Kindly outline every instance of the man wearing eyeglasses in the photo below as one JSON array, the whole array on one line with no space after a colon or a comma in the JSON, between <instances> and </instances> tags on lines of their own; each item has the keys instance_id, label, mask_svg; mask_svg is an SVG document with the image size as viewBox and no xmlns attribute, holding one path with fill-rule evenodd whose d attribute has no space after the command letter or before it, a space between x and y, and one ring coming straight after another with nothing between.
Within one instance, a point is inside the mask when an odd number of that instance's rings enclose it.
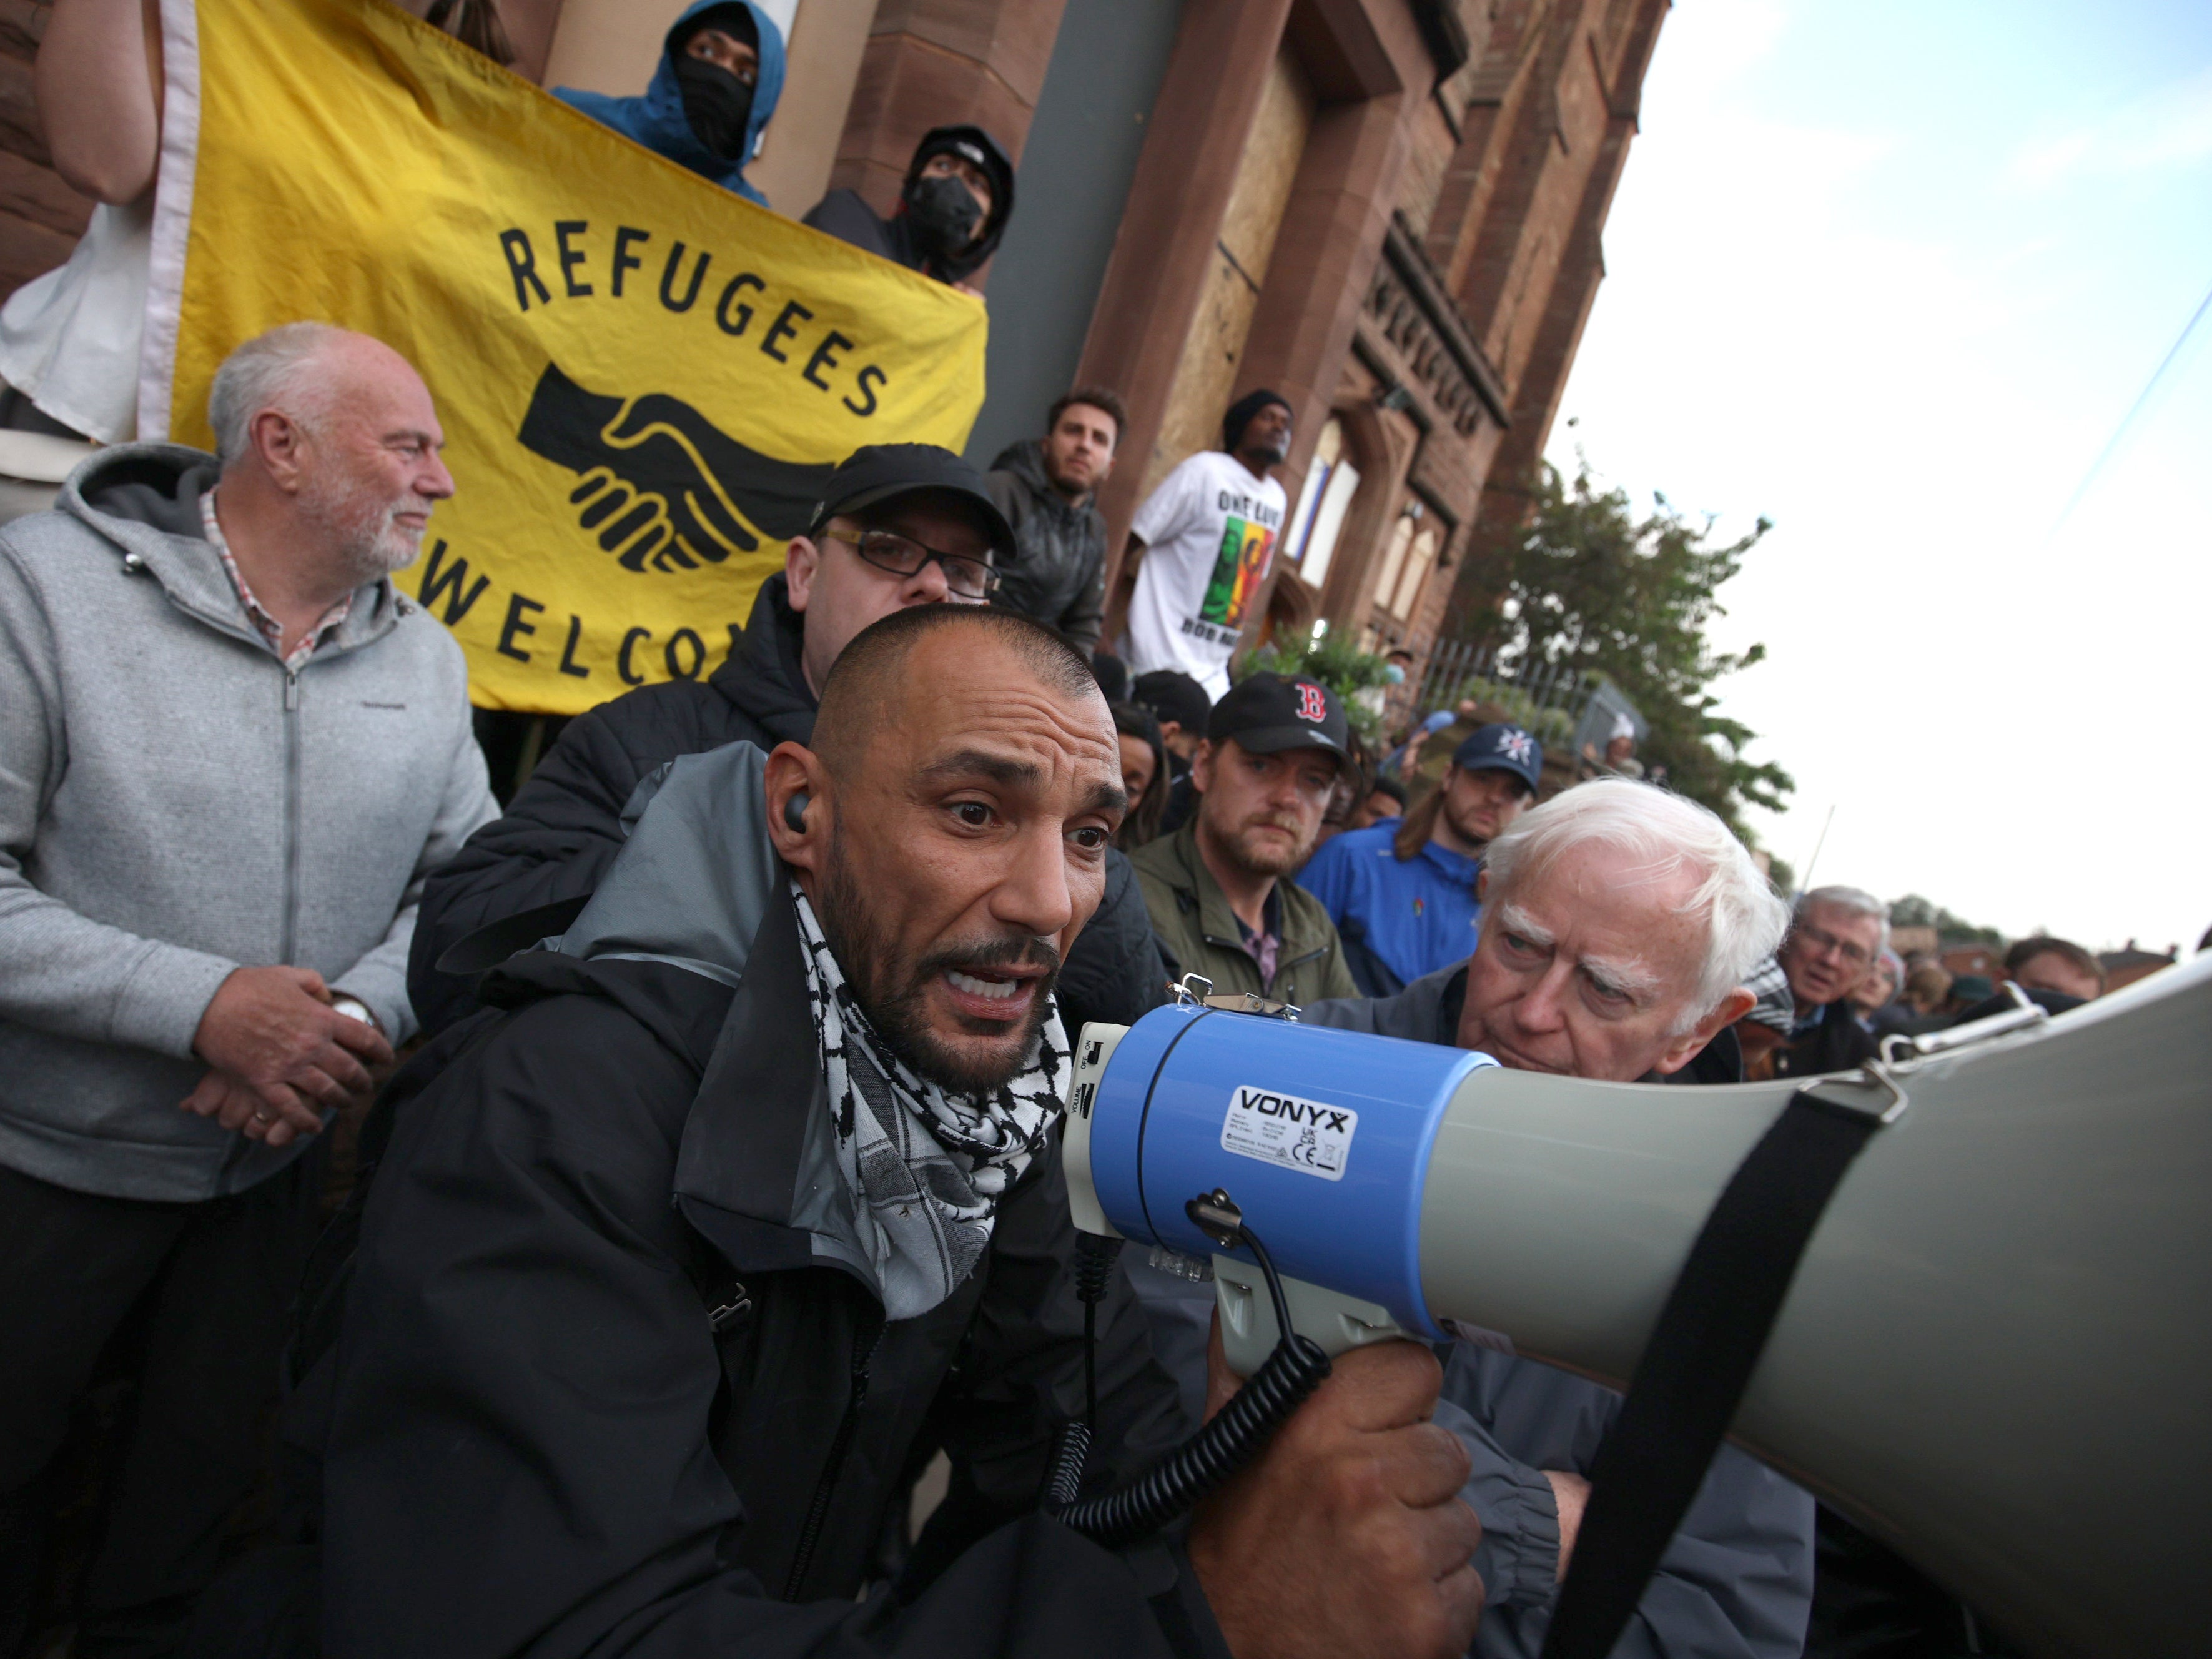
<instances>
[{"instance_id":1,"label":"man wearing eyeglasses","mask_svg":"<svg viewBox=\"0 0 2212 1659\"><path fill-rule=\"evenodd\" d=\"M1775 1055L1775 1076L1809 1076L1855 1068L1877 1054L1875 1040L1856 1018L1849 999L1875 967L1888 938L1888 907L1869 893L1847 886L1833 885L1809 890L1797 900L1791 931L1778 957L1794 1000L1796 1018L1789 1045Z\"/></svg>"},{"instance_id":2,"label":"man wearing eyeglasses","mask_svg":"<svg viewBox=\"0 0 2212 1659\"><path fill-rule=\"evenodd\" d=\"M789 541L785 570L763 584L745 630L725 663L704 681L677 680L636 689L570 721L500 818L482 829L425 889L409 968L410 991L426 1031L434 1031L472 1010L476 973L565 927L594 890L626 839L625 811L641 785L673 759L746 740L768 751L781 742L808 743L830 665L867 625L909 605L988 603L1017 544L979 471L960 457L931 445L874 445L854 452L831 476L806 533ZM1126 857L1111 851L1103 904L1062 964L1059 997L1072 1030L1090 1019L1129 1024L1164 1000L1164 979L1141 894Z\"/></svg>"}]
</instances>

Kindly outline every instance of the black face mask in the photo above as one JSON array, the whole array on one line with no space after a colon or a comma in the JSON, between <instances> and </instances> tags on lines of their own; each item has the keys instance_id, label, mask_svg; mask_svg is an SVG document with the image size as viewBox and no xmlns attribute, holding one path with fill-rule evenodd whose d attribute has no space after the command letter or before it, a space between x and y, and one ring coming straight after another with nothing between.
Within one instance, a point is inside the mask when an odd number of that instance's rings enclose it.
<instances>
[{"instance_id":1,"label":"black face mask","mask_svg":"<svg viewBox=\"0 0 2212 1659\"><path fill-rule=\"evenodd\" d=\"M712 154L726 161L742 161L755 89L726 70L705 59L680 55L675 58L675 68L686 120L697 140Z\"/></svg>"},{"instance_id":2,"label":"black face mask","mask_svg":"<svg viewBox=\"0 0 2212 1659\"><path fill-rule=\"evenodd\" d=\"M908 218L922 252L943 258L954 258L969 246L984 217L982 207L968 186L955 176L943 175L915 179L902 195Z\"/></svg>"}]
</instances>

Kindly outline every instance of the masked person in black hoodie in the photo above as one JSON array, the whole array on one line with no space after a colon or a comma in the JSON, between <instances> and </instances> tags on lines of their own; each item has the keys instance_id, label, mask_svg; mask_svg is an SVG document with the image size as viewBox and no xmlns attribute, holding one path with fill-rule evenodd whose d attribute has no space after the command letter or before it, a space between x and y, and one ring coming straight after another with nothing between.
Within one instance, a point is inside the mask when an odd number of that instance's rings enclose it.
<instances>
[{"instance_id":1,"label":"masked person in black hoodie","mask_svg":"<svg viewBox=\"0 0 2212 1659\"><path fill-rule=\"evenodd\" d=\"M963 280L989 259L1003 235L1013 208L1014 168L1004 150L984 130L969 125L933 128L916 149L896 210L889 219L878 216L857 191L834 190L805 216L804 223L872 252L973 294Z\"/></svg>"},{"instance_id":2,"label":"masked person in black hoodie","mask_svg":"<svg viewBox=\"0 0 2212 1659\"><path fill-rule=\"evenodd\" d=\"M870 623L912 605L985 603L1016 543L974 468L946 450L905 444L857 450L833 475L809 533L790 542L786 570L763 583L743 637L712 677L639 688L571 720L500 818L483 828L425 886L409 960L409 993L425 1033L434 1033L475 1008L476 974L568 926L623 849L639 787L672 760L744 740L766 752L780 742L810 740L822 684L843 647ZM1128 1024L1165 1000L1165 976L1132 868L1119 850L1110 852L1101 908L1061 968L1059 998L1073 1031L1088 1019Z\"/></svg>"}]
</instances>

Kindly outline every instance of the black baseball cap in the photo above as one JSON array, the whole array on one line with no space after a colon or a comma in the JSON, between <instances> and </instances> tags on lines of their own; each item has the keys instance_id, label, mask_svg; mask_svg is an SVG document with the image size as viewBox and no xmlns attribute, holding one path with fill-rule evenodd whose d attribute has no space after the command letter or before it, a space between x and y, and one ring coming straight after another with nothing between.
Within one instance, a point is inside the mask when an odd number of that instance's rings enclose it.
<instances>
[{"instance_id":1,"label":"black baseball cap","mask_svg":"<svg viewBox=\"0 0 2212 1659\"><path fill-rule=\"evenodd\" d=\"M1263 672L1249 676L1212 707L1206 736L1214 743L1232 738L1250 753L1272 755L1300 747L1329 750L1342 764L1349 760L1350 726L1340 700L1325 684L1307 676L1285 677Z\"/></svg>"},{"instance_id":2,"label":"black baseball cap","mask_svg":"<svg viewBox=\"0 0 2212 1659\"><path fill-rule=\"evenodd\" d=\"M1451 758L1454 765L1465 772L1489 769L1504 770L1522 779L1533 792L1540 791L1543 753L1540 741L1522 727L1508 723L1494 723L1480 727L1460 744Z\"/></svg>"},{"instance_id":3,"label":"black baseball cap","mask_svg":"<svg viewBox=\"0 0 2212 1659\"><path fill-rule=\"evenodd\" d=\"M1012 562L1018 552L1013 532L988 492L982 475L962 457L939 447L921 443L867 446L855 451L836 468L814 509L806 534L815 538L831 517L856 514L911 494L931 493L944 496L966 512L990 544L1000 566Z\"/></svg>"}]
</instances>

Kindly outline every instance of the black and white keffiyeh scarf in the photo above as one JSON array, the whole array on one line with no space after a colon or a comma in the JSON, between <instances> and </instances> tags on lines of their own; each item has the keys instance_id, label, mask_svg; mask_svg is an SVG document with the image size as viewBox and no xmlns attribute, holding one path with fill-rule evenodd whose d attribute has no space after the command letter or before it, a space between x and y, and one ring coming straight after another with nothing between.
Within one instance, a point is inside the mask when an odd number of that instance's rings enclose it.
<instances>
[{"instance_id":1,"label":"black and white keffiyeh scarf","mask_svg":"<svg viewBox=\"0 0 2212 1659\"><path fill-rule=\"evenodd\" d=\"M808 900L794 882L792 889L804 951L808 994L823 1061L840 1167L854 1199L862 1248L872 1255L887 1320L914 1318L939 1305L963 1282L989 1243L1000 1199L1030 1164L1060 1110L1072 1058L1057 1010L1048 1014L1029 1066L991 1095L957 1094L919 1077L880 1040L852 994Z\"/></svg>"}]
</instances>

